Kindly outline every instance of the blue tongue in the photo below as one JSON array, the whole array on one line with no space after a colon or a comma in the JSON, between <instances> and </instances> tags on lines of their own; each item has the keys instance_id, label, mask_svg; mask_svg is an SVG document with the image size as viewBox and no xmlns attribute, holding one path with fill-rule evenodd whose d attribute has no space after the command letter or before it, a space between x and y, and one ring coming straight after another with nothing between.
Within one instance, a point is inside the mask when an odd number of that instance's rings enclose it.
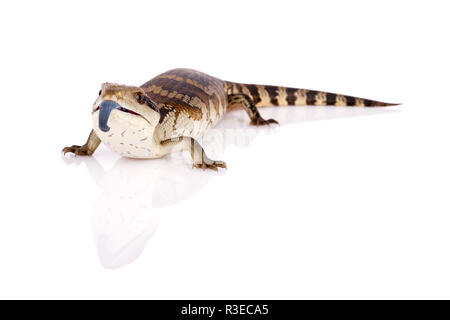
<instances>
[{"instance_id":1,"label":"blue tongue","mask_svg":"<svg viewBox=\"0 0 450 320\"><path fill-rule=\"evenodd\" d=\"M120 105L113 101L105 100L107 101L103 101L100 105L99 116L99 128L104 132L108 132L110 129L108 125L107 124L110 114L113 109L121 107L120 106Z\"/></svg>"}]
</instances>

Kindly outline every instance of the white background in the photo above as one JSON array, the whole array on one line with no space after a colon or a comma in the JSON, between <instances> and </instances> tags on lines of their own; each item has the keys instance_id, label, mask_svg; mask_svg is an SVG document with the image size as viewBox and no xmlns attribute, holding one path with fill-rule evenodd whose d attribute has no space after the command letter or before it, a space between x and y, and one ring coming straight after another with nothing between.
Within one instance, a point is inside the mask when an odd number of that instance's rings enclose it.
<instances>
[{"instance_id":1,"label":"white background","mask_svg":"<svg viewBox=\"0 0 450 320\"><path fill-rule=\"evenodd\" d=\"M70 3L59 1L11 1L0 4L1 169L0 234L0 298L405 298L450 298L450 193L449 23L447 1L227 1L91 1ZM159 73L175 67L193 68L227 80L248 83L283 85L331 91L403 104L387 109L306 107L265 109L262 114L279 119L281 127L250 128L244 111L231 112L204 142L207 152L228 163L228 170L217 173L191 169L188 161L155 160L143 161L121 159L102 145L91 159L60 157L63 146L84 143L91 128L90 109L103 81L140 85Z\"/></svg>"}]
</instances>

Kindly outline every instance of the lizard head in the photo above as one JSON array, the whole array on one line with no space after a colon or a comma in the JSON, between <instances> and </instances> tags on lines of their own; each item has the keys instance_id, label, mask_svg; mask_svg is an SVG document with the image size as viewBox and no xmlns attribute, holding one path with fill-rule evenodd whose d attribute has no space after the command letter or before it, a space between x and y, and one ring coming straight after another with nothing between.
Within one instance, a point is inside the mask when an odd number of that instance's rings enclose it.
<instances>
[{"instance_id":1,"label":"lizard head","mask_svg":"<svg viewBox=\"0 0 450 320\"><path fill-rule=\"evenodd\" d=\"M142 88L138 87L121 85L110 83L103 83L98 97L94 103L92 113L95 121L94 126L104 132L110 131L110 126L118 125L131 127L138 126L147 125L153 128L158 124L160 117L160 113L159 109Z\"/></svg>"}]
</instances>

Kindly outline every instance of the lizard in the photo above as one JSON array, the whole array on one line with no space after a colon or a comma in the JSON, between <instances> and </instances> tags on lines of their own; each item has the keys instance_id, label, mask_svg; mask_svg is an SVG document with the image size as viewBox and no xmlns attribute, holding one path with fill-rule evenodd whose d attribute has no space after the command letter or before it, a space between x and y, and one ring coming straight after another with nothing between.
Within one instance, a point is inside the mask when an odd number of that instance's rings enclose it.
<instances>
[{"instance_id":1,"label":"lizard","mask_svg":"<svg viewBox=\"0 0 450 320\"><path fill-rule=\"evenodd\" d=\"M176 151L190 151L193 167L216 170L227 167L225 162L210 159L198 141L207 131L218 123L228 110L242 107L248 114L251 125L259 126L279 123L273 119L264 119L258 111L258 107L275 106L302 106L306 105L329 106L381 107L399 105L390 103L321 91L269 85L244 84L227 81L190 69L178 68L162 73L140 86L130 86L112 83L103 83L92 108L93 127L85 144L80 146L74 145L63 148L62 152L83 156L92 155L102 141L113 151L125 157L150 159L159 158Z\"/></svg>"}]
</instances>

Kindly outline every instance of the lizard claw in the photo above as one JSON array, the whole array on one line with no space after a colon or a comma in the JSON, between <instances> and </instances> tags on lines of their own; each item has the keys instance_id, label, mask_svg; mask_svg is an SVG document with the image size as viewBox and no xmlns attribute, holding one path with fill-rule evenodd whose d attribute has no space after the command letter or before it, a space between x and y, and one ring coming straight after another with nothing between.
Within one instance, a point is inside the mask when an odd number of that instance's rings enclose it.
<instances>
[{"instance_id":1,"label":"lizard claw","mask_svg":"<svg viewBox=\"0 0 450 320\"><path fill-rule=\"evenodd\" d=\"M198 168L200 168L204 170L207 169L211 169L217 172L219 167L222 168L226 169L226 163L222 161L212 161L210 162L205 162L198 164L193 164L193 167Z\"/></svg>"},{"instance_id":2,"label":"lizard claw","mask_svg":"<svg viewBox=\"0 0 450 320\"><path fill-rule=\"evenodd\" d=\"M72 153L76 155L85 156L89 155L87 151L84 147L84 146L73 145L70 147L66 147L62 149L62 153L65 155L67 153Z\"/></svg>"},{"instance_id":3,"label":"lizard claw","mask_svg":"<svg viewBox=\"0 0 450 320\"><path fill-rule=\"evenodd\" d=\"M273 123L279 125L278 121L277 121L274 119L270 119L266 120L261 117L254 118L251 122L252 125L259 126L264 125L268 125Z\"/></svg>"}]
</instances>

